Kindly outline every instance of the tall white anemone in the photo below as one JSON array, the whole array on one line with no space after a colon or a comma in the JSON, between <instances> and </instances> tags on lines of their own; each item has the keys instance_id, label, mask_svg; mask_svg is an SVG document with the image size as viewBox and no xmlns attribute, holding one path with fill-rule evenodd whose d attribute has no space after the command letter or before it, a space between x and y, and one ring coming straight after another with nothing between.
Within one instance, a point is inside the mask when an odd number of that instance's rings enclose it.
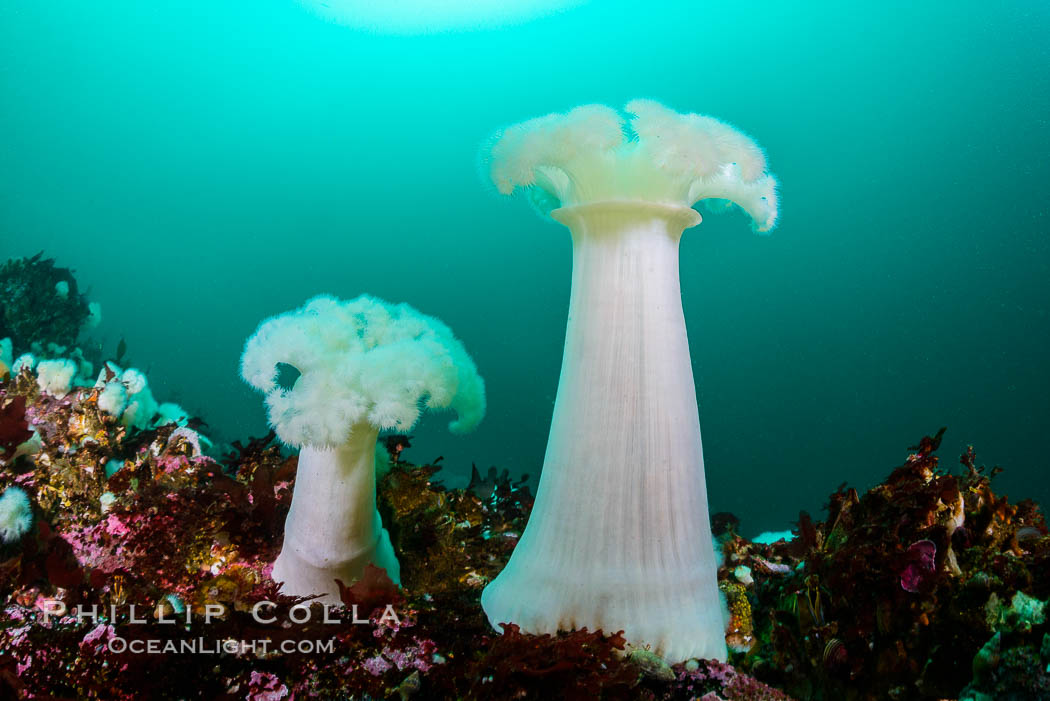
<instances>
[{"instance_id":1,"label":"tall white anemone","mask_svg":"<svg viewBox=\"0 0 1050 701\"><path fill-rule=\"evenodd\" d=\"M271 574L286 594L304 596L323 593L322 602L339 603L337 578L348 585L362 575L368 563L381 567L398 583L401 569L376 507L376 442L380 429L410 431L424 409L453 409L458 416L448 427L455 433L470 432L481 420L485 411L484 385L470 356L445 324L404 304L395 306L365 295L346 302L322 295L307 302L303 308L265 320L246 344L242 359L242 376L251 385L265 394L270 423L284 443L301 449L292 502L286 521L283 547ZM297 378L280 377L294 368Z\"/></svg>"},{"instance_id":2,"label":"tall white anemone","mask_svg":"<svg viewBox=\"0 0 1050 701\"><path fill-rule=\"evenodd\" d=\"M682 232L702 220L693 205L703 199L730 200L748 213L759 231L768 231L777 219L776 182L767 172L763 151L746 135L713 118L675 112L653 101L633 100L624 113L596 104L523 122L498 132L487 153L492 181L504 195L525 188L533 202L571 230L573 245L573 274L562 368L547 449L533 514L507 566L484 590L481 601L491 623L514 622L527 632L544 633L577 628L623 630L629 642L650 647L672 662L694 657L725 659L724 623L717 583L717 564L711 538L698 412L679 283L678 248Z\"/></svg>"}]
</instances>

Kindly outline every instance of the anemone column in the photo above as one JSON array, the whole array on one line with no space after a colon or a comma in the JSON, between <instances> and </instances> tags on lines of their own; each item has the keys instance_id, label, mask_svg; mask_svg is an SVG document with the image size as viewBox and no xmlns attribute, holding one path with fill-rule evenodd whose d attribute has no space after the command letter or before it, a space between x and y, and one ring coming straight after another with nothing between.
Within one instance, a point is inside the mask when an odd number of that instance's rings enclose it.
<instances>
[{"instance_id":1,"label":"anemone column","mask_svg":"<svg viewBox=\"0 0 1050 701\"><path fill-rule=\"evenodd\" d=\"M551 215L571 229L573 241L573 277L562 369L539 490L530 521L506 569L484 590L482 602L492 621L514 621L527 630L550 632L560 629L603 627L608 633L623 627L628 641L648 643L669 659L696 657L726 659L723 624L709 522L699 420L679 284L678 247L683 229L700 221L693 209L639 202L609 202L557 209Z\"/></svg>"},{"instance_id":2,"label":"anemone column","mask_svg":"<svg viewBox=\"0 0 1050 701\"><path fill-rule=\"evenodd\" d=\"M692 204L704 198L728 199L749 212L761 230L769 230L776 218L775 181L765 171L764 155L749 138L713 118L679 114L647 100L627 104L628 118L604 106L590 105L520 123L500 132L491 147L491 176L502 193L526 188L534 204L554 206L549 215L570 229L573 242L573 275L562 370L537 497L529 522L505 569L484 590L481 602L492 625L509 621L534 634L581 627L623 632L630 643L649 647L672 662L694 657L725 659L724 621L709 521L699 419L679 283L678 248L682 231L701 222Z\"/></svg>"},{"instance_id":3,"label":"anemone column","mask_svg":"<svg viewBox=\"0 0 1050 701\"><path fill-rule=\"evenodd\" d=\"M348 586L359 577L369 562L384 569L395 583L400 583L400 566L376 506L375 453L378 429L364 423L352 428L347 443L337 447L304 446L300 452L293 501L285 523L284 543L272 571L272 580L284 583L283 590L290 592L327 592L322 601L338 603L340 598L331 588L336 578Z\"/></svg>"}]
</instances>

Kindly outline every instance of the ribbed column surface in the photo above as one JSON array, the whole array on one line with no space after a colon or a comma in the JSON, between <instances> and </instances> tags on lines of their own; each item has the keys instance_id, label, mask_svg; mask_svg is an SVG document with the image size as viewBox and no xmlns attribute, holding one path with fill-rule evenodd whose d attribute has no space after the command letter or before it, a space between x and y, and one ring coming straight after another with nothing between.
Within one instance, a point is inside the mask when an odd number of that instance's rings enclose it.
<instances>
[{"instance_id":1,"label":"ribbed column surface","mask_svg":"<svg viewBox=\"0 0 1050 701\"><path fill-rule=\"evenodd\" d=\"M556 210L553 216L571 228L573 239L573 280L562 369L549 440L534 509L521 539L504 571L483 591L482 602L491 623L514 622L524 630L539 633L588 627L610 633L623 629L629 642L648 646L672 661L696 657L726 659L724 632L709 521L698 413L679 283L678 246L682 230L700 219L692 209L632 202L611 202Z\"/></svg>"}]
</instances>

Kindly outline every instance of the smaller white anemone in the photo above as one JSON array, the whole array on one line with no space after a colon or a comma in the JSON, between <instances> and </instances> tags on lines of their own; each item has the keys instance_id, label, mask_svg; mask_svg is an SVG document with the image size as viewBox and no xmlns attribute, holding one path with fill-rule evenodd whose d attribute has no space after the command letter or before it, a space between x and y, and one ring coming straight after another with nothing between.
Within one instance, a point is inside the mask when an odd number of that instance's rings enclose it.
<instances>
[{"instance_id":1,"label":"smaller white anemone","mask_svg":"<svg viewBox=\"0 0 1050 701\"><path fill-rule=\"evenodd\" d=\"M79 367L74 360L60 358L40 361L36 368L37 374L37 383L40 389L44 392L60 398L69 393L73 387L73 381Z\"/></svg>"},{"instance_id":2,"label":"smaller white anemone","mask_svg":"<svg viewBox=\"0 0 1050 701\"><path fill-rule=\"evenodd\" d=\"M85 326L90 329L98 327L102 319L102 314L101 305L96 302L91 302L88 304L89 314L85 322Z\"/></svg>"},{"instance_id":3,"label":"smaller white anemone","mask_svg":"<svg viewBox=\"0 0 1050 701\"><path fill-rule=\"evenodd\" d=\"M127 389L119 382L110 382L105 384L98 397L98 407L103 411L115 417L120 417L123 413L127 405Z\"/></svg>"},{"instance_id":4,"label":"smaller white anemone","mask_svg":"<svg viewBox=\"0 0 1050 701\"><path fill-rule=\"evenodd\" d=\"M24 367L33 370L37 365L37 358L31 353L24 353L14 360L11 369L13 373L19 373Z\"/></svg>"},{"instance_id":5,"label":"smaller white anemone","mask_svg":"<svg viewBox=\"0 0 1050 701\"><path fill-rule=\"evenodd\" d=\"M101 410L120 419L125 426L141 430L154 427L153 417L157 415L161 407L157 403L144 373L134 368L123 370L111 361L107 361L102 369L94 386L101 389L98 398L98 405Z\"/></svg>"},{"instance_id":6,"label":"smaller white anemone","mask_svg":"<svg viewBox=\"0 0 1050 701\"><path fill-rule=\"evenodd\" d=\"M9 544L18 540L32 527L33 517L30 499L24 490L15 486L6 489L0 498L0 540Z\"/></svg>"},{"instance_id":7,"label":"smaller white anemone","mask_svg":"<svg viewBox=\"0 0 1050 701\"><path fill-rule=\"evenodd\" d=\"M449 429L460 434L474 429L485 413L484 385L470 356L445 324L406 305L391 305L366 295L346 302L319 295L302 308L264 321L246 344L242 360L242 378L265 395L270 422L282 442L301 449L291 509L286 520L284 546L273 567L273 580L283 582L282 591L291 595L324 594L323 602L338 603L337 578L347 584L360 577L369 562L385 569L393 581L399 582L399 564L375 506L376 440L381 429L409 431L425 409L453 409L457 414Z\"/></svg>"}]
</instances>

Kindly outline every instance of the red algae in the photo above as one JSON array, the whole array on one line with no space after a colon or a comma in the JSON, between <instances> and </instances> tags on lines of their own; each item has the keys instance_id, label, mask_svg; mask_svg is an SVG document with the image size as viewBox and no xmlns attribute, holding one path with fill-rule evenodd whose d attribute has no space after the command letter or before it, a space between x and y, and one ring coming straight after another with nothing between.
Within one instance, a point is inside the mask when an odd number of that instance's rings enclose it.
<instances>
[{"instance_id":1,"label":"red algae","mask_svg":"<svg viewBox=\"0 0 1050 701\"><path fill-rule=\"evenodd\" d=\"M971 691L992 695L992 688L1016 690L1011 682L1020 678L1015 672L1005 672L993 682L990 675L971 679L976 657L990 638L1001 634L1005 643L1031 656L1049 630L1044 621L1006 630L1006 622L1023 616L1002 604L1021 591L1025 601L1044 602L1050 595L1050 542L1044 517L1032 501L1011 502L994 492L990 483L998 470L978 467L972 447L961 457L962 471L954 474L940 465L937 453L944 430L922 439L904 464L892 471L887 480L862 495L844 485L831 495L824 522L801 513L794 540L761 546L730 534L724 541L726 564L719 576L729 582L737 565L749 565L755 583L748 590L755 630L755 644L729 660L758 678L803 699L957 698L969 682ZM1046 698L1050 690L1045 687L1010 698Z\"/></svg>"}]
</instances>

